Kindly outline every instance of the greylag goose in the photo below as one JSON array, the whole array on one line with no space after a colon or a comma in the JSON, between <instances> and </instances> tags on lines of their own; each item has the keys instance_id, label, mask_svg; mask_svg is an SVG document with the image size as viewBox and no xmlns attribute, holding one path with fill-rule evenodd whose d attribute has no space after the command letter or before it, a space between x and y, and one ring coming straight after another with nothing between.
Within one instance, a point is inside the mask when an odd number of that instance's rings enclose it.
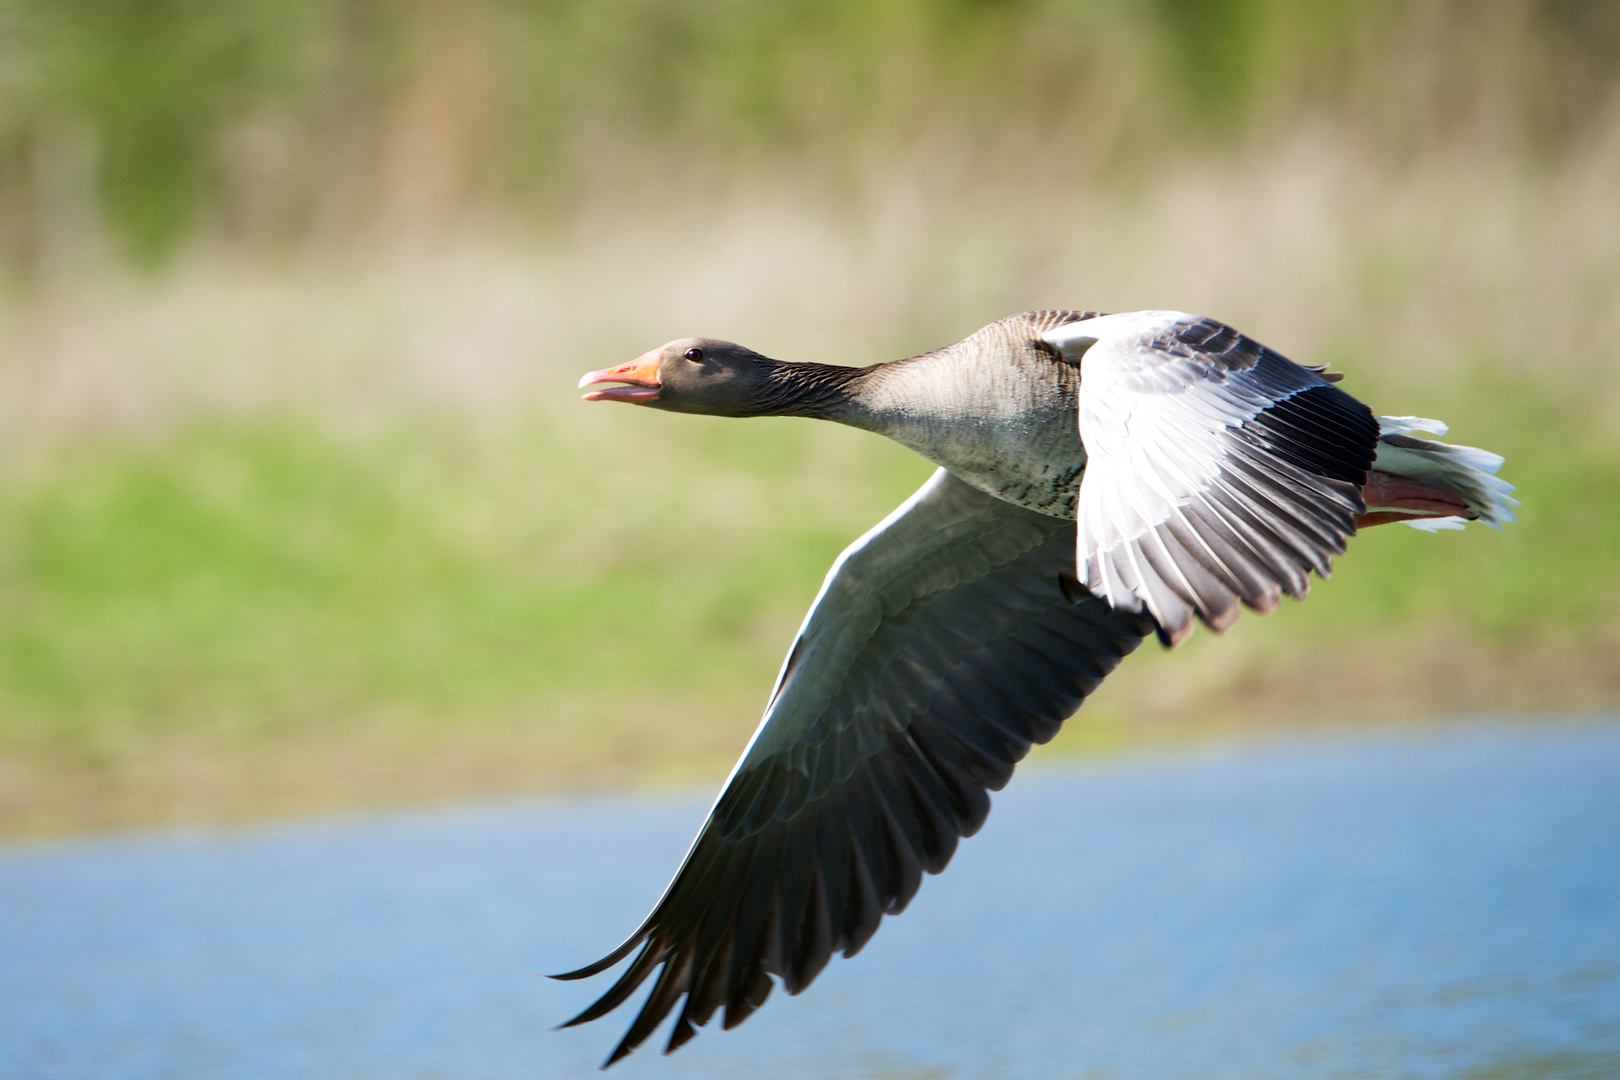
<instances>
[{"instance_id":1,"label":"greylag goose","mask_svg":"<svg viewBox=\"0 0 1620 1080\"><path fill-rule=\"evenodd\" d=\"M920 490L837 558L787 654L762 719L660 902L637 930L603 959L557 978L585 979L636 955L615 984L564 1027L597 1019L619 1006L657 970L652 990L604 1068L631 1052L679 1005L666 1053L684 1044L722 1008L728 1030L765 1002L776 976L791 995L805 989L836 951L853 957L887 915L902 912L926 873L943 871L961 837L972 835L1031 744L1046 742L1115 666L1150 633L1173 647L1200 621L1219 632L1233 625L1241 605L1270 613L1285 595L1302 598L1359 527L1398 521L1426 529L1512 521L1512 487L1497 477L1500 456L1423 437L1446 432L1435 420L1375 416L1322 368L1299 366L1218 321L1172 312L1033 311L994 322L957 344L903 360L859 368L776 361L728 341L683 338L580 380L588 398L712 416L811 416L877 432L910 447L940 467Z\"/></svg>"}]
</instances>

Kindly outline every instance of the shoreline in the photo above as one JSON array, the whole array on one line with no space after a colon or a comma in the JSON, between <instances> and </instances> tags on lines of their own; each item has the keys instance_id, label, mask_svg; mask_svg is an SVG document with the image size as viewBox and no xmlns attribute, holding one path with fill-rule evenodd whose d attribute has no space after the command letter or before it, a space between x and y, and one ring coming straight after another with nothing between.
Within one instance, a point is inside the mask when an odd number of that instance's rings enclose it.
<instances>
[{"instance_id":1,"label":"shoreline","mask_svg":"<svg viewBox=\"0 0 1620 1080\"><path fill-rule=\"evenodd\" d=\"M465 725L378 718L327 729L239 739L178 736L99 758L14 753L0 755L0 843L11 844L156 830L231 827L501 800L715 788L724 778L756 723L755 702L730 694L723 698L568 702ZM1433 636L1408 649L1336 649L1333 660L1207 645L1168 655L1150 648L1112 676L1050 745L1036 748L1024 766L1262 739L1429 728L1469 722L1527 724L1601 717L1620 708L1620 675L1604 642L1441 650Z\"/></svg>"}]
</instances>

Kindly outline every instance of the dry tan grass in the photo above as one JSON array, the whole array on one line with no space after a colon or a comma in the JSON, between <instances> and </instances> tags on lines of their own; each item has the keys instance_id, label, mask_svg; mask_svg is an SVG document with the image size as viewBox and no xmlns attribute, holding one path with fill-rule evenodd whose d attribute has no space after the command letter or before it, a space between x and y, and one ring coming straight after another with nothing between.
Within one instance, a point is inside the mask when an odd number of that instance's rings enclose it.
<instances>
[{"instance_id":1,"label":"dry tan grass","mask_svg":"<svg viewBox=\"0 0 1620 1080\"><path fill-rule=\"evenodd\" d=\"M1551 175L1484 158L1425 161L1396 176L1370 170L1332 130L1308 132L1251 160L1173 163L1140 188L1015 184L979 193L951 189L919 163L912 174L893 170L839 205L784 189L751 189L671 207L586 206L566 236L538 245L488 225L423 235L391 247L310 252L281 262L254 261L206 246L157 279L87 265L38 293L10 298L0 324L0 436L9 447L76 439L86 432L139 431L197 417L295 409L326 410L346 421L425 404L499 413L515 404L571 402L571 377L583 368L688 332L735 337L777 356L862 362L935 346L1008 312L1042 306L1082 306L1111 311L1164 305L1220 315L1298 357L1354 355L1358 369L1399 382L1451 375L1483 358L1530 369L1549 379L1581 379L1608 400L1620 396L1620 376L1603 336L1620 307L1620 120L1612 134Z\"/></svg>"}]
</instances>

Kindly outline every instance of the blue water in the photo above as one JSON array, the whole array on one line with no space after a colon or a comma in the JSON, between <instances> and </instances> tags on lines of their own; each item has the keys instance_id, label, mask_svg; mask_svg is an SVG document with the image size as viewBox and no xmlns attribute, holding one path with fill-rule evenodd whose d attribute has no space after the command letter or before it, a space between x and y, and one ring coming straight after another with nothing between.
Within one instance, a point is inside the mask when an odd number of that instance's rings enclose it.
<instances>
[{"instance_id":1,"label":"blue water","mask_svg":"<svg viewBox=\"0 0 1620 1080\"><path fill-rule=\"evenodd\" d=\"M940 1077L1229 1078L1620 1078L1620 723L1444 729L1259 745L1027 771L1001 796L984 832L852 961L838 960L798 999L780 992L738 1031L709 1030L669 1059L649 1046L613 1070L616 1077ZM530 973L567 969L605 952L646 913L707 807L699 798L620 798L422 813L255 830L0 848L0 1078L462 1080L588 1076L617 1039L629 1012L564 1033L549 1030L607 984L557 984Z\"/></svg>"}]
</instances>

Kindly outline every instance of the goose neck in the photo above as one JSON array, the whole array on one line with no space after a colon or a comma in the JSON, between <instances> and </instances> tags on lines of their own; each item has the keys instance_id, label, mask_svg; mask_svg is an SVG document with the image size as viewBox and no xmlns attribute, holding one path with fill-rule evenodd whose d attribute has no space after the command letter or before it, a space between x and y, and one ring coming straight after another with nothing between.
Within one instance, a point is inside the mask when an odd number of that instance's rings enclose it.
<instances>
[{"instance_id":1,"label":"goose neck","mask_svg":"<svg viewBox=\"0 0 1620 1080\"><path fill-rule=\"evenodd\" d=\"M813 363L771 361L762 387L758 393L755 415L803 417L849 423L849 417L861 411L859 402L861 381L870 369Z\"/></svg>"}]
</instances>

